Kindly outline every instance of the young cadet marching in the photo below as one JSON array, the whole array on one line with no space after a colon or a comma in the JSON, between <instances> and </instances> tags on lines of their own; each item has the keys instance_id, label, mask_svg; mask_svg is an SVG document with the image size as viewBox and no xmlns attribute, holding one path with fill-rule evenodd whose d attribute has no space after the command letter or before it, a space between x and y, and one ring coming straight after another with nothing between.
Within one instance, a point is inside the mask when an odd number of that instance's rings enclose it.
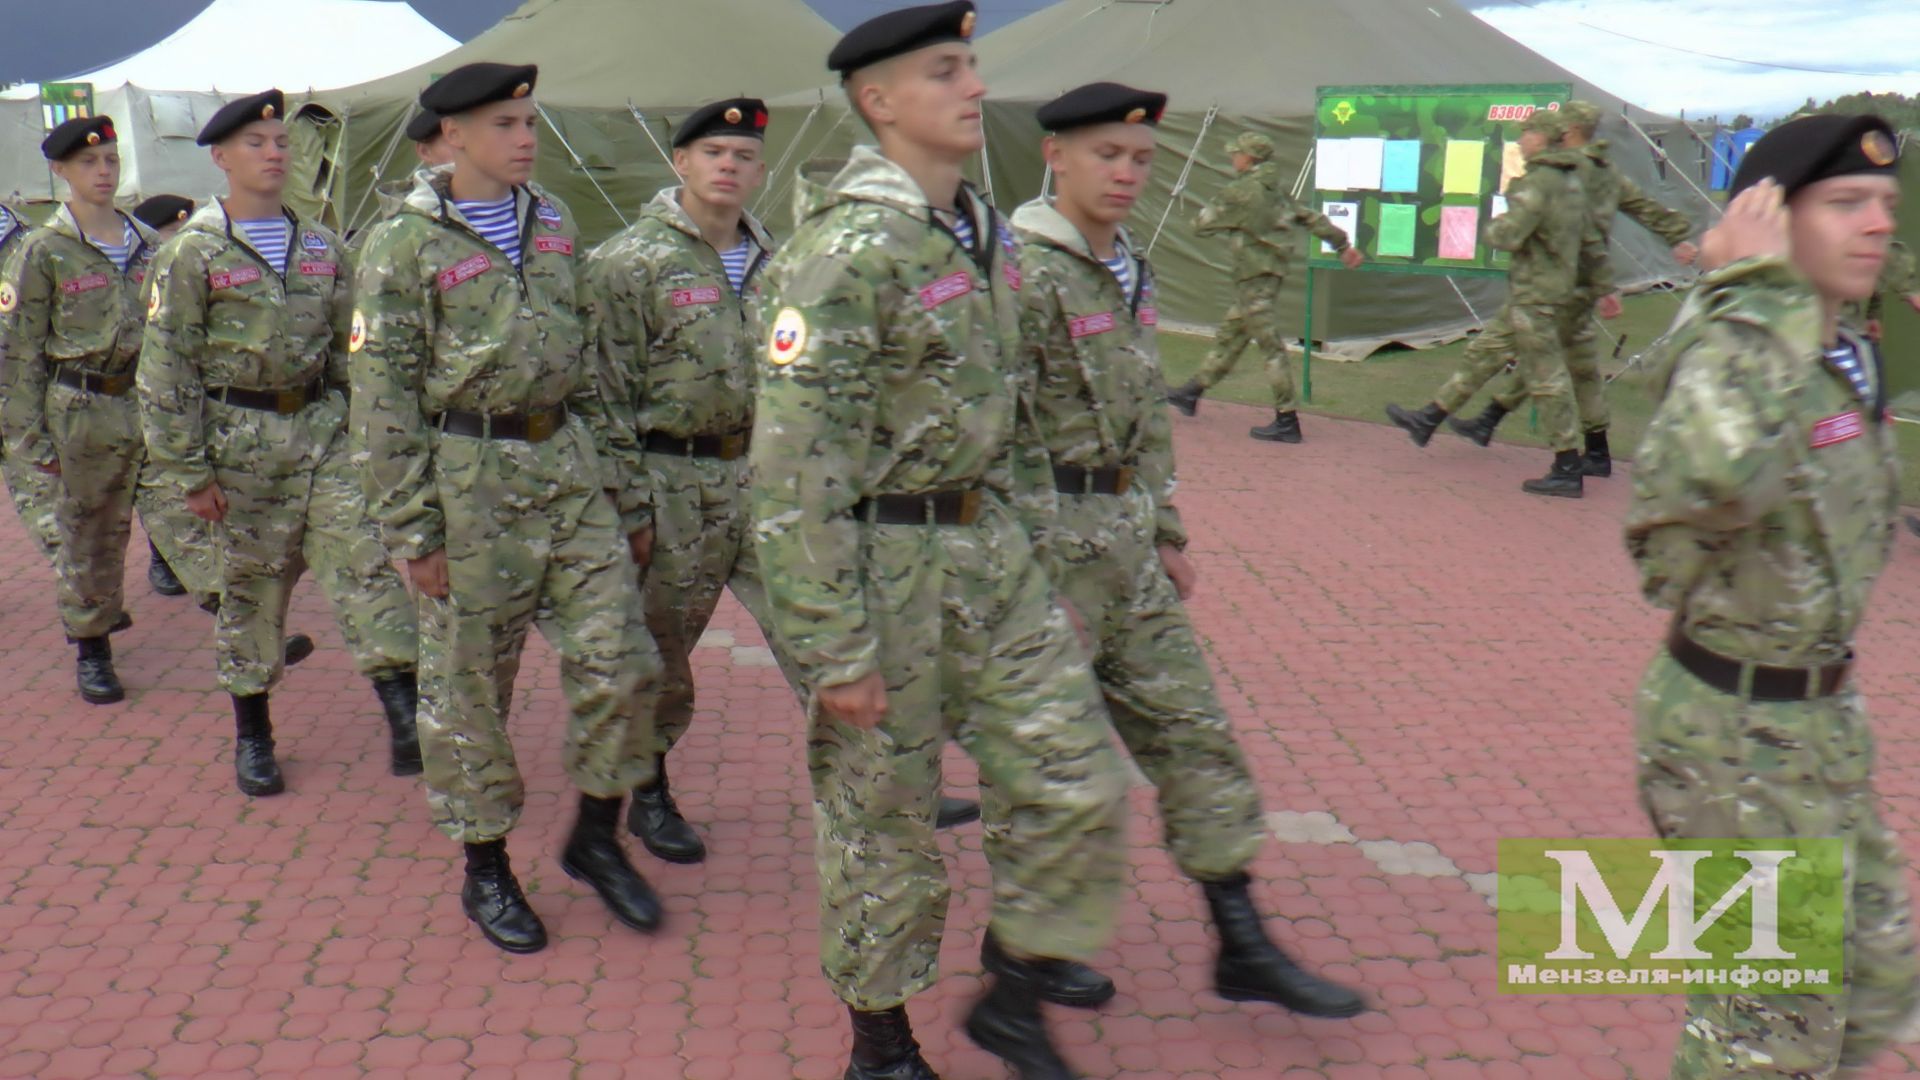
<instances>
[{"instance_id":1,"label":"young cadet marching","mask_svg":"<svg viewBox=\"0 0 1920 1080\"><path fill-rule=\"evenodd\" d=\"M155 482L154 468L143 468L136 491L136 507L142 509L142 523L149 535L148 584L158 595L181 596L190 591L172 568L169 556L187 566L189 575L202 583L204 594L218 592L204 523L185 510L176 493ZM132 216L152 230L152 244L156 250L180 231L195 209L194 201L174 194L159 194L142 201L132 209Z\"/></svg>"},{"instance_id":2,"label":"young cadet marching","mask_svg":"<svg viewBox=\"0 0 1920 1080\"><path fill-rule=\"evenodd\" d=\"M1265 832L1260 800L1181 602L1194 588L1195 574L1184 553L1187 538L1174 505L1173 449L1156 343L1157 319L1152 271L1123 224L1149 178L1166 95L1100 82L1073 90L1038 110L1056 195L1025 204L1012 217L1019 234L1025 333L1038 373L1033 413L1052 463L1061 509L1048 534L1048 569L1055 584L1089 621L1095 643L1093 664L1113 725L1159 793L1169 846L1182 870L1201 883L1221 942L1214 987L1224 998L1275 1002L1309 1015L1347 1017L1363 1010L1358 994L1302 971L1267 937L1250 893L1249 868ZM1056 962L1046 970L1045 996L1065 1004L1096 1005L1113 994L1113 983L1081 965ZM989 935L982 964L993 971L998 961Z\"/></svg>"},{"instance_id":3,"label":"young cadet marching","mask_svg":"<svg viewBox=\"0 0 1920 1080\"><path fill-rule=\"evenodd\" d=\"M581 794L578 818L560 860L563 871L595 889L621 923L648 931L662 918L658 899L627 859L617 835L624 794L651 781L653 755L628 753L630 726L650 723L653 711L643 691L659 679L660 659L641 621L631 546L612 497L625 483L595 446L606 437L599 379L585 347L576 226L565 205L530 182L536 148L535 67L480 62L452 70L421 93L420 104L440 116L453 167L420 171L400 213L372 229L362 255L353 336L353 427L365 431L372 456L365 484L391 553L405 561L420 598L423 705L420 726L431 812L443 831L466 846L463 908L488 939L509 952L544 949L548 935L511 872L504 840L519 818L525 793L506 726L526 631L536 624L557 652L571 715L562 763Z\"/></svg>"},{"instance_id":4,"label":"young cadet marching","mask_svg":"<svg viewBox=\"0 0 1920 1080\"><path fill-rule=\"evenodd\" d=\"M235 763L239 789L250 797L277 794L286 786L275 755L268 695L285 670L282 637L290 596L303 569L311 566L360 671L371 679L389 726L391 772L407 776L421 771L414 727L417 641L412 605L369 519L348 432L345 371L351 288L344 249L328 229L295 214L281 202L289 156L283 93L272 90L233 101L214 114L197 138L228 178L228 195L199 209L155 260L137 383L147 446L158 475L209 528L221 588L215 622L219 685L232 696L237 732Z\"/></svg>"},{"instance_id":5,"label":"young cadet marching","mask_svg":"<svg viewBox=\"0 0 1920 1080\"><path fill-rule=\"evenodd\" d=\"M1264 352L1277 415L1271 424L1249 430L1252 439L1285 443L1302 442L1289 349L1278 324L1277 309L1297 243L1293 230L1298 225L1332 246L1349 269L1359 266L1364 258L1342 231L1320 212L1296 202L1288 193L1276 162L1274 144L1266 136L1245 132L1227 144L1236 177L1196 219L1198 236L1224 235L1231 255L1235 300L1218 329L1215 346L1191 380L1165 395L1186 416L1195 415L1200 397L1228 374L1248 350Z\"/></svg>"},{"instance_id":6,"label":"young cadet marching","mask_svg":"<svg viewBox=\"0 0 1920 1080\"><path fill-rule=\"evenodd\" d=\"M815 797L824 973L850 1011L855 1039L847 1078L933 1078L909 1028L904 1002L934 982L949 884L933 831L943 745L951 737L978 762L996 900L990 927L1003 958L965 1022L968 1036L1030 1080L1073 1076L1050 1044L1039 1006L1048 958L1083 959L1109 939L1125 854L1122 773L1088 664L1030 539L1054 509L1043 453L1021 415L1025 390L1013 233L961 177L961 165L982 146L980 83L969 43L975 7L966 1L892 11L853 29L828 58L881 148L860 147L829 186L801 185L795 235L765 271L769 328L751 452L753 530L773 622L802 673L812 721L808 756Z\"/></svg>"},{"instance_id":7,"label":"young cadet marching","mask_svg":"<svg viewBox=\"0 0 1920 1080\"><path fill-rule=\"evenodd\" d=\"M1668 243L1678 263L1690 266L1698 249L1689 241L1694 225L1683 215L1653 200L1609 161L1607 142L1593 140L1603 113L1589 101L1572 100L1560 111L1568 126L1559 146L1581 152L1576 171L1599 238L1590 238L1583 247L1576 293L1563 311L1561 339L1581 429L1585 436L1584 476L1611 477L1612 465L1608 435L1610 413L1606 399L1606 382L1600 370L1597 341L1596 304L1605 318L1615 317L1620 309L1608 250L1617 215L1624 214ZM1526 399L1526 384L1517 371L1507 371L1482 414L1471 420L1449 417L1448 426L1482 446L1488 446L1500 421Z\"/></svg>"},{"instance_id":8,"label":"young cadet marching","mask_svg":"<svg viewBox=\"0 0 1920 1080\"><path fill-rule=\"evenodd\" d=\"M1883 821L1872 783L1874 745L1859 694L1848 685L1854 642L1874 582L1889 556L1898 502L1896 439L1886 412L1887 377L1871 344L1840 326L1841 305L1868 297L1884 259L1899 197L1895 133L1878 117L1821 115L1783 123L1754 145L1735 174L1728 211L1700 245L1705 274L1673 330L1671 375L1638 453L1625 538L1649 601L1675 612L1669 635L1641 682L1637 702L1641 797L1658 835L1668 838L1837 838L1847 841L1845 974L1838 994L1695 995L1670 1074L1676 1079L1849 1076L1903 1027L1920 998L1905 863L1900 843Z\"/></svg>"},{"instance_id":9,"label":"young cadet marching","mask_svg":"<svg viewBox=\"0 0 1920 1080\"><path fill-rule=\"evenodd\" d=\"M55 511L58 477L6 453L4 438L0 438L0 476L28 534L42 554L51 564L59 544L59 532ZM0 202L0 267L4 267L14 251L34 228L18 206ZM0 378L4 378L5 355L0 351Z\"/></svg>"},{"instance_id":10,"label":"young cadet marching","mask_svg":"<svg viewBox=\"0 0 1920 1080\"><path fill-rule=\"evenodd\" d=\"M1564 328L1592 313L1592 300L1578 286L1581 265L1605 257L1577 174L1587 157L1579 151L1557 148L1567 124L1559 111L1537 110L1523 123L1519 144L1526 159L1527 171L1508 188L1508 210L1488 225L1484 236L1489 247L1513 253L1508 271L1509 297L1502 310L1467 347L1461 366L1440 389L1433 401L1416 412L1389 403L1386 414L1424 448L1439 425L1511 359L1530 397L1534 399L1555 461L1546 477L1523 481L1522 490L1538 495L1580 498L1584 466L1563 342Z\"/></svg>"},{"instance_id":11,"label":"young cadet marching","mask_svg":"<svg viewBox=\"0 0 1920 1080\"><path fill-rule=\"evenodd\" d=\"M125 693L113 667L108 635L124 614L123 578L138 478L145 456L133 386L143 312L140 292L156 248L150 231L112 205L120 180L120 161L112 118L99 116L69 120L52 130L41 148L73 198L14 248L0 271L0 393L0 422L9 458L57 480L52 492L59 542L54 553L60 614L68 639L77 644L77 685L83 700L96 704L122 701Z\"/></svg>"}]
</instances>

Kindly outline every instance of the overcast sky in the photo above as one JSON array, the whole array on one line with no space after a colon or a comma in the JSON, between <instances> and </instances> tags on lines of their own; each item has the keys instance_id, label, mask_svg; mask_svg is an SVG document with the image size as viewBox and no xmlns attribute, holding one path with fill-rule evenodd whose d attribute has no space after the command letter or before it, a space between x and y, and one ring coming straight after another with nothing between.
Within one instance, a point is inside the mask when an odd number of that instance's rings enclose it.
<instances>
[{"instance_id":1,"label":"overcast sky","mask_svg":"<svg viewBox=\"0 0 1920 1080\"><path fill-rule=\"evenodd\" d=\"M1659 112L1730 117L1742 111L1765 117L1790 110L1810 96L1821 100L1864 89L1920 93L1920 0L1466 0L1488 22L1570 70L1634 103ZM0 83L49 79L102 67L159 40L204 8L209 0L81 0L88 17L73 18L74 4L0 0ZM409 0L417 10L456 38L467 40L519 5L517 0ZM808 0L828 19L842 28L910 0ZM983 32L1045 5L1045 0L978 0ZM1368 3L1374 0L1263 0L1272 3ZM1852 75L1790 70L1766 64L1832 69ZM1680 50L1711 53L1761 64L1714 59ZM254 0L265 14L282 0Z\"/></svg>"}]
</instances>

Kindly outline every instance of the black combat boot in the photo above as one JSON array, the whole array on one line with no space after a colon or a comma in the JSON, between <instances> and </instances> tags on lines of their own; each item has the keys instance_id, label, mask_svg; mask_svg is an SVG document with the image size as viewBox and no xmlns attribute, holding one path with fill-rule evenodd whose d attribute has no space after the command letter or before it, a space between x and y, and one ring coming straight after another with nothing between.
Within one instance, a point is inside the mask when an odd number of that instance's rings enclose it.
<instances>
[{"instance_id":1,"label":"black combat boot","mask_svg":"<svg viewBox=\"0 0 1920 1080\"><path fill-rule=\"evenodd\" d=\"M534 953L546 948L548 938L545 928L527 901L511 870L503 839L486 842L465 844L466 872L462 893L463 910L487 939L503 950L514 953Z\"/></svg>"},{"instance_id":2,"label":"black combat boot","mask_svg":"<svg viewBox=\"0 0 1920 1080\"><path fill-rule=\"evenodd\" d=\"M936 829L949 829L978 820L981 815L980 804L976 801L943 796L939 800L935 821Z\"/></svg>"},{"instance_id":3,"label":"black combat boot","mask_svg":"<svg viewBox=\"0 0 1920 1080\"><path fill-rule=\"evenodd\" d=\"M417 729L417 710L418 706L417 675L413 670L373 677L372 685L384 711L390 734L390 772L397 777L417 775L424 771Z\"/></svg>"},{"instance_id":4,"label":"black combat boot","mask_svg":"<svg viewBox=\"0 0 1920 1080\"><path fill-rule=\"evenodd\" d=\"M561 857L561 866L568 876L588 884L598 893L618 921L637 930L650 931L660 926L662 909L658 896L630 863L619 842L618 827L622 799L618 796L601 798L582 793L577 820Z\"/></svg>"},{"instance_id":5,"label":"black combat boot","mask_svg":"<svg viewBox=\"0 0 1920 1080\"><path fill-rule=\"evenodd\" d=\"M1471 421L1465 421L1458 418L1452 418L1447 421L1450 428L1482 447L1490 445L1496 428L1508 413L1507 409L1495 402L1490 402L1482 413Z\"/></svg>"},{"instance_id":6,"label":"black combat boot","mask_svg":"<svg viewBox=\"0 0 1920 1080\"><path fill-rule=\"evenodd\" d=\"M261 693L250 695L232 695L237 734L235 754L235 765L239 791L250 796L271 796L285 791L284 780L274 755L268 694Z\"/></svg>"},{"instance_id":7,"label":"black combat boot","mask_svg":"<svg viewBox=\"0 0 1920 1080\"><path fill-rule=\"evenodd\" d=\"M1583 497L1583 478L1585 459L1579 450L1557 451L1549 473L1545 477L1523 481L1523 491L1533 494L1577 499Z\"/></svg>"},{"instance_id":8,"label":"black combat boot","mask_svg":"<svg viewBox=\"0 0 1920 1080\"><path fill-rule=\"evenodd\" d=\"M108 633L113 634L129 629L133 626L133 620L130 614L124 611L109 628Z\"/></svg>"},{"instance_id":9,"label":"black combat boot","mask_svg":"<svg viewBox=\"0 0 1920 1080\"><path fill-rule=\"evenodd\" d=\"M1592 431L1585 433L1585 453L1583 463L1583 475L1601 478L1611 477L1612 463L1607 431L1603 430Z\"/></svg>"},{"instance_id":10,"label":"black combat boot","mask_svg":"<svg viewBox=\"0 0 1920 1080\"><path fill-rule=\"evenodd\" d=\"M1041 997L1054 1003L1072 1007L1091 1008L1099 1006L1112 998L1117 990L1110 978L1083 963L1061 959L1041 959L1027 962L1038 979L1037 991ZM990 974L1001 974L1008 959L989 930L983 937L981 959L983 969Z\"/></svg>"},{"instance_id":11,"label":"black combat boot","mask_svg":"<svg viewBox=\"0 0 1920 1080\"><path fill-rule=\"evenodd\" d=\"M663 754L656 757L656 779L652 785L633 789L627 819L628 828L656 858L678 864L696 864L704 861L707 853L704 843L696 831L681 815L671 793Z\"/></svg>"},{"instance_id":12,"label":"black combat boot","mask_svg":"<svg viewBox=\"0 0 1920 1080\"><path fill-rule=\"evenodd\" d=\"M150 561L147 575L150 586L157 594L170 597L184 595L187 591L157 548L150 539Z\"/></svg>"},{"instance_id":13,"label":"black combat boot","mask_svg":"<svg viewBox=\"0 0 1920 1080\"><path fill-rule=\"evenodd\" d=\"M1168 391L1166 400L1184 415L1190 417L1196 415L1198 402L1206 391L1197 382L1191 380L1177 388Z\"/></svg>"},{"instance_id":14,"label":"black combat boot","mask_svg":"<svg viewBox=\"0 0 1920 1080\"><path fill-rule=\"evenodd\" d=\"M864 1011L849 1007L853 1033L851 1061L842 1080L940 1080L921 1055L920 1048L913 1036L905 1008L897 1007L882 1011Z\"/></svg>"},{"instance_id":15,"label":"black combat boot","mask_svg":"<svg viewBox=\"0 0 1920 1080\"><path fill-rule=\"evenodd\" d=\"M109 639L103 635L97 637L76 639L77 653L76 671L78 688L83 699L92 704L108 704L122 701L126 695L114 669Z\"/></svg>"},{"instance_id":16,"label":"black combat boot","mask_svg":"<svg viewBox=\"0 0 1920 1080\"><path fill-rule=\"evenodd\" d=\"M1250 429L1249 433L1250 437L1257 440L1293 444L1301 443L1303 439L1301 428L1297 413L1293 411L1277 411L1273 422L1267 425Z\"/></svg>"},{"instance_id":17,"label":"black combat boot","mask_svg":"<svg viewBox=\"0 0 1920 1080\"><path fill-rule=\"evenodd\" d=\"M1041 987L1045 979L1032 962L1005 955L999 960L999 970L991 975L989 989L974 1005L965 1020L965 1032L974 1043L1011 1066L1019 1080L1077 1080L1077 1074L1069 1068L1052 1044L1041 1012Z\"/></svg>"},{"instance_id":18,"label":"black combat boot","mask_svg":"<svg viewBox=\"0 0 1920 1080\"><path fill-rule=\"evenodd\" d=\"M1388 404L1385 411L1392 422L1407 432L1416 446L1425 447L1439 425L1447 416L1447 412L1435 403L1429 403L1417 412L1411 412L1395 404Z\"/></svg>"},{"instance_id":19,"label":"black combat boot","mask_svg":"<svg viewBox=\"0 0 1920 1080\"><path fill-rule=\"evenodd\" d=\"M1215 970L1216 992L1227 1000L1272 1002L1302 1014L1319 1017L1342 1018L1356 1015L1365 1010L1365 1003L1358 993L1303 970L1266 936L1262 919L1250 898L1248 876L1240 874L1228 879L1201 882L1222 945Z\"/></svg>"}]
</instances>

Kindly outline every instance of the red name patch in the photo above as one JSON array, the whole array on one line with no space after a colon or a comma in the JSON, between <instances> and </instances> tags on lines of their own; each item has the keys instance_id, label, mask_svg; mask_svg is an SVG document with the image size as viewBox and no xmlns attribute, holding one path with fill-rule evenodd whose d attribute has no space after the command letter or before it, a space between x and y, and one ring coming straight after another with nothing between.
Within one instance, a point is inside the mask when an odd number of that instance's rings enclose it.
<instances>
[{"instance_id":1,"label":"red name patch","mask_svg":"<svg viewBox=\"0 0 1920 1080\"><path fill-rule=\"evenodd\" d=\"M262 271L256 267L245 267L229 272L210 272L209 283L211 288L218 290L256 282L262 279Z\"/></svg>"},{"instance_id":2,"label":"red name patch","mask_svg":"<svg viewBox=\"0 0 1920 1080\"><path fill-rule=\"evenodd\" d=\"M94 274L68 280L61 283L61 290L68 294L79 294L107 287L110 283L110 278L104 274Z\"/></svg>"},{"instance_id":3,"label":"red name patch","mask_svg":"<svg viewBox=\"0 0 1920 1080\"><path fill-rule=\"evenodd\" d=\"M1015 291L1021 291L1023 278L1021 271L1010 262L1003 264L1005 279L1010 288Z\"/></svg>"},{"instance_id":4,"label":"red name patch","mask_svg":"<svg viewBox=\"0 0 1920 1080\"><path fill-rule=\"evenodd\" d=\"M298 265L301 275L337 276L337 264L332 262L303 262Z\"/></svg>"},{"instance_id":5,"label":"red name patch","mask_svg":"<svg viewBox=\"0 0 1920 1080\"><path fill-rule=\"evenodd\" d=\"M1069 324L1070 336L1075 339L1110 332L1115 328L1116 322L1112 312L1104 312L1098 314L1072 319Z\"/></svg>"},{"instance_id":6,"label":"red name patch","mask_svg":"<svg viewBox=\"0 0 1920 1080\"><path fill-rule=\"evenodd\" d=\"M974 288L969 272L960 271L941 279L921 289L919 295L924 309L931 310L953 299L969 294Z\"/></svg>"},{"instance_id":7,"label":"red name patch","mask_svg":"<svg viewBox=\"0 0 1920 1080\"><path fill-rule=\"evenodd\" d=\"M535 237L535 251L541 253L556 252L566 255L571 256L575 250L573 240L565 236L545 235Z\"/></svg>"},{"instance_id":8,"label":"red name patch","mask_svg":"<svg viewBox=\"0 0 1920 1080\"><path fill-rule=\"evenodd\" d=\"M1812 428L1811 447L1817 449L1856 438L1863 434L1864 430L1861 413L1856 410L1830 417L1817 422Z\"/></svg>"},{"instance_id":9,"label":"red name patch","mask_svg":"<svg viewBox=\"0 0 1920 1080\"><path fill-rule=\"evenodd\" d=\"M1138 322L1144 326L1157 326L1158 318L1156 307L1147 306L1140 308L1138 315Z\"/></svg>"},{"instance_id":10,"label":"red name patch","mask_svg":"<svg viewBox=\"0 0 1920 1080\"><path fill-rule=\"evenodd\" d=\"M721 299L721 290L717 287L703 287L701 288L676 290L671 293L671 303L674 308L718 303Z\"/></svg>"},{"instance_id":11,"label":"red name patch","mask_svg":"<svg viewBox=\"0 0 1920 1080\"><path fill-rule=\"evenodd\" d=\"M440 273L437 277L439 289L444 292L491 269L492 265L490 258L486 253L480 253L463 260L451 268Z\"/></svg>"}]
</instances>

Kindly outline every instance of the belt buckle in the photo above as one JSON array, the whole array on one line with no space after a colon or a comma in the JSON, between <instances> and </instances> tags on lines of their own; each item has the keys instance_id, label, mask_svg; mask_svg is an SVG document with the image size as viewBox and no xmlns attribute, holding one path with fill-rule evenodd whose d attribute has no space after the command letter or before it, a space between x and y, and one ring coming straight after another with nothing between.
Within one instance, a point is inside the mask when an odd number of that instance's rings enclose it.
<instances>
[{"instance_id":1,"label":"belt buckle","mask_svg":"<svg viewBox=\"0 0 1920 1080\"><path fill-rule=\"evenodd\" d=\"M1115 495L1125 495L1130 489L1135 473L1134 466L1121 466L1116 469Z\"/></svg>"},{"instance_id":2,"label":"belt buckle","mask_svg":"<svg viewBox=\"0 0 1920 1080\"><path fill-rule=\"evenodd\" d=\"M736 460L745 453L747 440L745 435L736 433L720 436L719 441L719 456L722 460L729 461Z\"/></svg>"},{"instance_id":3,"label":"belt buckle","mask_svg":"<svg viewBox=\"0 0 1920 1080\"><path fill-rule=\"evenodd\" d=\"M526 426L527 438L529 442L544 442L552 436L556 428L554 410L549 410L529 415Z\"/></svg>"},{"instance_id":4,"label":"belt buckle","mask_svg":"<svg viewBox=\"0 0 1920 1080\"><path fill-rule=\"evenodd\" d=\"M978 519L981 499L980 490L976 488L965 491L961 494L960 505L956 523L962 525L972 525Z\"/></svg>"},{"instance_id":5,"label":"belt buckle","mask_svg":"<svg viewBox=\"0 0 1920 1080\"><path fill-rule=\"evenodd\" d=\"M275 392L276 399L275 406L277 412L281 414L292 414L301 411L306 403L306 387L300 387L291 389L283 389Z\"/></svg>"}]
</instances>

